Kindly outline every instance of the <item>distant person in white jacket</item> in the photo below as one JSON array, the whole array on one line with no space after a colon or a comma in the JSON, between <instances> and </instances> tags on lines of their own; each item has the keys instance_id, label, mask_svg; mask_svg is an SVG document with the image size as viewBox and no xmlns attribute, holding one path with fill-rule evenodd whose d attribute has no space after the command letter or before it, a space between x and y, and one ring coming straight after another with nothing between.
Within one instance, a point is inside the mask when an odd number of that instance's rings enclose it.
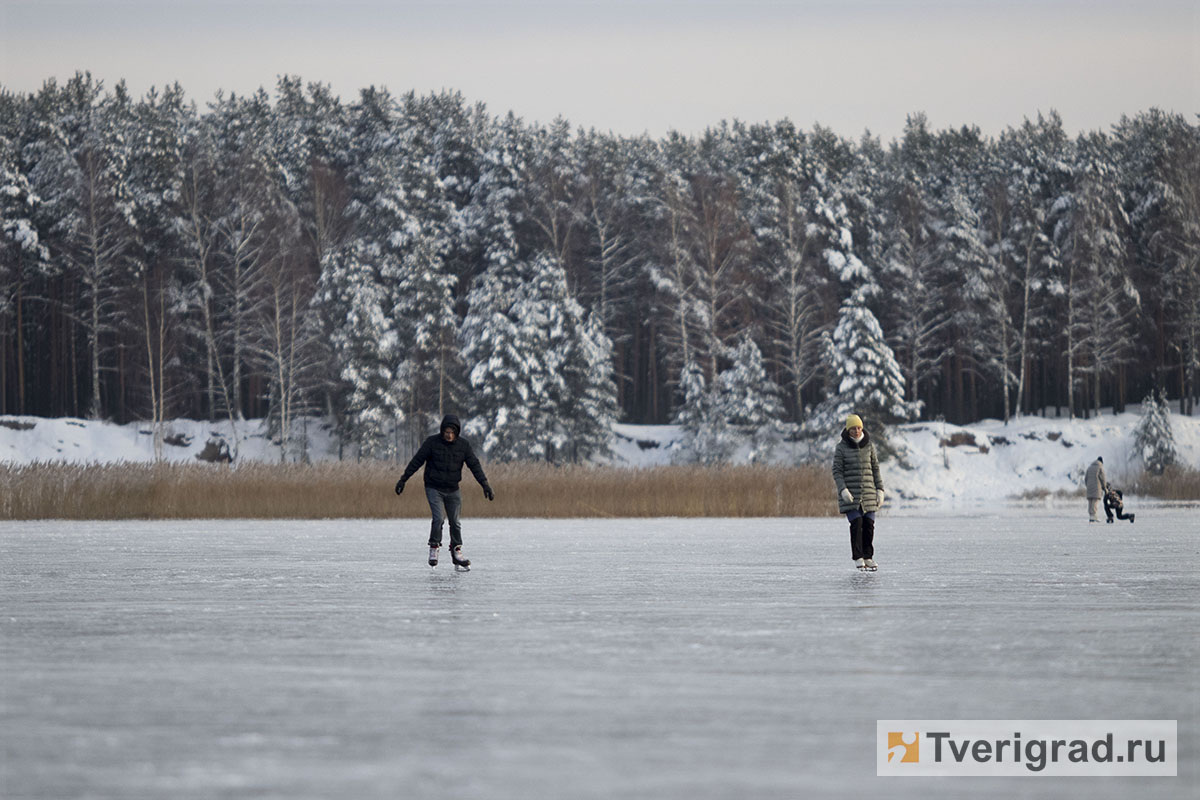
<instances>
[{"instance_id":1,"label":"distant person in white jacket","mask_svg":"<svg viewBox=\"0 0 1200 800\"><path fill-rule=\"evenodd\" d=\"M1104 470L1102 457L1098 457L1087 469L1085 477L1086 495L1088 502L1089 523L1100 523L1099 514L1100 504L1108 488Z\"/></svg>"}]
</instances>

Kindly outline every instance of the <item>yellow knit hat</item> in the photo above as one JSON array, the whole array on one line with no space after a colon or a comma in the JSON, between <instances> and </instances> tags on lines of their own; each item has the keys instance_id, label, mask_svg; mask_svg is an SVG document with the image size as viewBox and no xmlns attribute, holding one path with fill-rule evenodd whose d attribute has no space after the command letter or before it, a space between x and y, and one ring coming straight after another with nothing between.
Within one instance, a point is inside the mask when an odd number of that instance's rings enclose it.
<instances>
[{"instance_id":1,"label":"yellow knit hat","mask_svg":"<svg viewBox=\"0 0 1200 800\"><path fill-rule=\"evenodd\" d=\"M864 427L861 418L855 414L850 414L846 420L845 428L848 429L854 427Z\"/></svg>"}]
</instances>

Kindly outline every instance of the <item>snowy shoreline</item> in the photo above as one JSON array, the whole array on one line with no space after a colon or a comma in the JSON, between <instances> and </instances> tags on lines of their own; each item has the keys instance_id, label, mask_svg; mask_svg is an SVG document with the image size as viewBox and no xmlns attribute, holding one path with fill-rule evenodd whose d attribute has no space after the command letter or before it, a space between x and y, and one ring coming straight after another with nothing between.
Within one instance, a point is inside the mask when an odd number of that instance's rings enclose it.
<instances>
[{"instance_id":1,"label":"snowy shoreline","mask_svg":"<svg viewBox=\"0 0 1200 800\"><path fill-rule=\"evenodd\" d=\"M1110 482L1119 487L1127 487L1142 470L1132 436L1141 414L1128 412L1121 414L1102 413L1087 420L1029 416L1009 421L987 420L963 426L927 421L898 426L891 436L902 452L901 460L884 461L884 479L895 509L944 507L985 510L990 503L1045 508L1079 502L1072 494L1081 488L1084 469L1095 457L1103 455ZM147 423L116 424L71 418L0 416L0 464L64 463L95 464L155 461L153 428ZM681 431L679 427L619 424L614 429L613 453L602 465L632 468L651 468L673 463L680 454ZM161 446L163 460L193 464L209 442L220 439L232 444L235 438L228 422L178 420L165 422L163 432L170 443ZM238 461L278 462L280 449L267 436L261 420L239 422L235 436ZM1172 413L1170 420L1180 464L1200 469L1200 419ZM327 425L309 422L310 456L315 462L337 460L338 444ZM825 457L808 444L782 446L775 454L775 463L824 462ZM1028 497L1043 491L1046 497ZM1144 506L1152 501L1137 499Z\"/></svg>"}]
</instances>

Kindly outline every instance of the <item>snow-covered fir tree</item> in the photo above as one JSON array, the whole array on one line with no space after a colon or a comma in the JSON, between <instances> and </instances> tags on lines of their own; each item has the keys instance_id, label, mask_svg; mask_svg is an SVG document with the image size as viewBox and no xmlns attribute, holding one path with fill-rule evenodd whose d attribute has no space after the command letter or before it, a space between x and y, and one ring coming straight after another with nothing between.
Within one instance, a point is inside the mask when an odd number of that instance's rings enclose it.
<instances>
[{"instance_id":1,"label":"snow-covered fir tree","mask_svg":"<svg viewBox=\"0 0 1200 800\"><path fill-rule=\"evenodd\" d=\"M707 385L702 367L692 360L684 365L678 384L680 400L672 420L684 432L673 460L677 463L694 463L708 466L726 463L732 458L738 443L737 432L730 431L717 401L716 392Z\"/></svg>"},{"instance_id":2,"label":"snow-covered fir tree","mask_svg":"<svg viewBox=\"0 0 1200 800\"><path fill-rule=\"evenodd\" d=\"M467 300L468 310L461 329L462 356L469 370L471 412L464 432L481 437L482 450L495 460L580 460L606 452L616 407L610 367L605 366L611 346L597 325L588 321L582 308L569 296L565 273L550 255L539 254L531 259L503 259L477 278Z\"/></svg>"},{"instance_id":3,"label":"snow-covered fir tree","mask_svg":"<svg viewBox=\"0 0 1200 800\"><path fill-rule=\"evenodd\" d=\"M906 400L902 372L874 314L866 305L864 291L857 290L840 306L838 322L828 342L826 357L833 390L822 405L814 423L827 430L851 412L872 417L885 424L913 419L919 414L921 402Z\"/></svg>"},{"instance_id":4,"label":"snow-covered fir tree","mask_svg":"<svg viewBox=\"0 0 1200 800\"><path fill-rule=\"evenodd\" d=\"M378 248L357 242L326 256L316 300L328 326L330 345L335 363L340 364L341 399L346 433L358 446L362 455L382 457L397 456L396 423L402 417L407 389L401 369L401 340L393 313L394 300L381 274L395 267L380 266L387 259Z\"/></svg>"},{"instance_id":5,"label":"snow-covered fir tree","mask_svg":"<svg viewBox=\"0 0 1200 800\"><path fill-rule=\"evenodd\" d=\"M731 364L721 371L711 386L705 379L702 367L694 362L686 364L679 381L680 401L672 421L681 427L684 433L676 460L683 463L717 464L729 462L744 448L748 462L757 463L769 460L787 432L788 426L782 421L786 412L781 401L779 388L767 374L761 352L751 337L744 334L739 340L738 346L727 354Z\"/></svg>"},{"instance_id":6,"label":"snow-covered fir tree","mask_svg":"<svg viewBox=\"0 0 1200 800\"><path fill-rule=\"evenodd\" d=\"M323 313L342 354L342 380L351 378L345 420L348 433L376 448L387 438L400 450L416 444L434 419L451 404L457 366L454 343L459 323L452 293L457 280L446 268L451 211L436 174L434 145L429 128L383 90L367 89L354 109L355 125L352 141L346 213L350 226L340 252L327 261L323 283L330 287L318 295L318 302L335 304ZM348 316L340 309L348 302L363 303L363 313ZM364 297L357 302L350 298L356 280ZM368 408L365 398L375 398L381 408ZM370 334L371 326L382 325L376 338ZM390 434L378 426L393 428Z\"/></svg>"},{"instance_id":7,"label":"snow-covered fir tree","mask_svg":"<svg viewBox=\"0 0 1200 800\"><path fill-rule=\"evenodd\" d=\"M572 299L566 303L568 312L565 318L567 332L562 370L567 392L565 401L568 442L566 449L567 459L573 462L584 462L610 453L614 427L619 415L612 356L613 344L605 333L599 314L587 312Z\"/></svg>"},{"instance_id":8,"label":"snow-covered fir tree","mask_svg":"<svg viewBox=\"0 0 1200 800\"><path fill-rule=\"evenodd\" d=\"M760 349L750 336L743 334L737 347L731 354L732 364L718 375L715 403L717 413L728 427L737 433L749 449L748 459L752 463L767 462L781 442L785 431L782 422L785 412L780 399L780 389L767 374Z\"/></svg>"},{"instance_id":9,"label":"snow-covered fir tree","mask_svg":"<svg viewBox=\"0 0 1200 800\"><path fill-rule=\"evenodd\" d=\"M445 249L439 246L440 238L421 237L407 246L397 276L392 313L406 345L404 371L408 376L410 404L407 415L413 419L436 423L452 407L456 407L460 391L461 361L457 344L459 321L455 308L454 290L458 279L446 270ZM430 425L418 423L413 428L424 431Z\"/></svg>"},{"instance_id":10,"label":"snow-covered fir tree","mask_svg":"<svg viewBox=\"0 0 1200 800\"><path fill-rule=\"evenodd\" d=\"M1177 462L1178 456L1170 421L1170 411L1165 395L1157 392L1152 392L1143 400L1140 420L1134 432L1134 443L1145 469L1152 474L1160 475L1170 466Z\"/></svg>"}]
</instances>

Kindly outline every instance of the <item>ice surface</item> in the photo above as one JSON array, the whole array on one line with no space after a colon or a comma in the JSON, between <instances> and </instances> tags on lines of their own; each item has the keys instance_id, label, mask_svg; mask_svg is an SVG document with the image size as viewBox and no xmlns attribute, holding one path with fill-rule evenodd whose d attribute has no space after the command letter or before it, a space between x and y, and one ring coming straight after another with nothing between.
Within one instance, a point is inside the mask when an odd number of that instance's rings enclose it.
<instances>
[{"instance_id":1,"label":"ice surface","mask_svg":"<svg viewBox=\"0 0 1200 800\"><path fill-rule=\"evenodd\" d=\"M1138 507L1137 524L1087 525L1082 501L1075 507L978 516L882 514L877 527L878 574L854 571L841 519L564 521L466 520L469 574L424 564L426 526L419 522L306 522L0 523L1 794L6 798L547 798L1042 797L1196 797L1198 636L1196 510ZM1172 779L915 779L875 777L875 720L892 718L1179 719L1180 777Z\"/></svg>"}]
</instances>

